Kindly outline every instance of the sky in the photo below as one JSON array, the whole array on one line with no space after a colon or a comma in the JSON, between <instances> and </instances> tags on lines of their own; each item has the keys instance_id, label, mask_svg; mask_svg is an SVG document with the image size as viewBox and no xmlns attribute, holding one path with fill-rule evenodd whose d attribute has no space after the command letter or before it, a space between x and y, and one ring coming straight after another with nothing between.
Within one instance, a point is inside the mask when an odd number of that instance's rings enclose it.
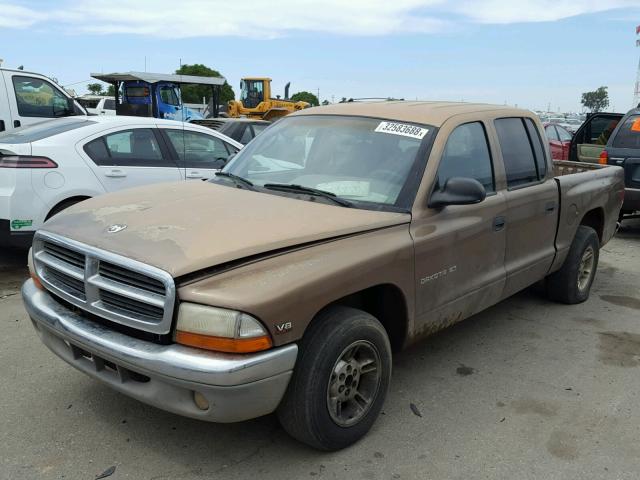
<instances>
[{"instance_id":1,"label":"sky","mask_svg":"<svg viewBox=\"0 0 640 480\"><path fill-rule=\"evenodd\" d=\"M182 64L202 63L221 72L238 93L238 83L243 76L266 76L273 79L274 94L283 93L285 83L291 81L291 93L304 90L320 94L320 100L338 101L342 98L387 97L410 99L468 101L515 105L534 110L581 111L580 94L607 85L611 104L609 110L625 111L632 107L640 50L636 45L636 26L640 24L640 0L326 0L170 0L0 0L0 57L5 68L19 67L56 78L59 83L84 94L91 72L145 71L171 74Z\"/></svg>"}]
</instances>

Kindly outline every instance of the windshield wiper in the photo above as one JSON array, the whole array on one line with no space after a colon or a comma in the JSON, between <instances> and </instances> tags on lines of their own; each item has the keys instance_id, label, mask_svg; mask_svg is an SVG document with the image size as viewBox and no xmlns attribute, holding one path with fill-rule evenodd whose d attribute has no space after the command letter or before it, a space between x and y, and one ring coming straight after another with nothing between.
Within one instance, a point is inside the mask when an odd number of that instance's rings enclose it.
<instances>
[{"instance_id":1,"label":"windshield wiper","mask_svg":"<svg viewBox=\"0 0 640 480\"><path fill-rule=\"evenodd\" d=\"M228 178L232 180L238 186L242 185L246 187L251 190L255 190L254 185L251 181L248 180L243 177L236 175L232 173L221 171L219 171L214 173L217 176Z\"/></svg>"},{"instance_id":2,"label":"windshield wiper","mask_svg":"<svg viewBox=\"0 0 640 480\"><path fill-rule=\"evenodd\" d=\"M338 197L335 193L328 191L313 188L295 184L268 183L263 185L264 188L272 190L306 194L326 198L335 202L336 203L345 207L353 207L353 203L345 199Z\"/></svg>"}]
</instances>

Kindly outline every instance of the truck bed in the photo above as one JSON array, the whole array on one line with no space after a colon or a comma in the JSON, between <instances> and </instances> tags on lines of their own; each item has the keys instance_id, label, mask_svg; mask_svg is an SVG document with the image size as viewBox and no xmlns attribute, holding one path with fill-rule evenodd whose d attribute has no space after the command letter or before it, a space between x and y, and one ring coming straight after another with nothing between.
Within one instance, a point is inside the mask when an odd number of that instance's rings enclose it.
<instances>
[{"instance_id":1,"label":"truck bed","mask_svg":"<svg viewBox=\"0 0 640 480\"><path fill-rule=\"evenodd\" d=\"M590 163L566 161L553 161L555 179L558 185L560 207L556 240L557 255L552 267L552 271L559 267L564 260L580 223L585 218L589 219L587 224L593 227L598 233L601 245L606 244L613 236L616 230L618 217L624 195L624 172L622 168Z\"/></svg>"}]
</instances>

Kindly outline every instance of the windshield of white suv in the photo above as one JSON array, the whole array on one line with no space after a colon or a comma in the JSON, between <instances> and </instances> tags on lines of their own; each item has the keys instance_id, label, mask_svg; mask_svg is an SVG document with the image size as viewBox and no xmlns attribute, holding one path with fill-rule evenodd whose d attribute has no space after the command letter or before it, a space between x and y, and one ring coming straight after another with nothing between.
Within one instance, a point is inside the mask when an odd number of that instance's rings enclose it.
<instances>
[{"instance_id":1,"label":"windshield of white suv","mask_svg":"<svg viewBox=\"0 0 640 480\"><path fill-rule=\"evenodd\" d=\"M387 120L357 117L319 115L288 117L280 120L252 141L224 168L224 172L251 182L254 187L297 195L304 194L303 189L312 189L349 202L342 202L366 207L365 203L392 206L399 206L401 193L409 183L415 183L416 175L410 175L416 166L425 162L418 162L418 152L424 139L430 139L435 129L431 127ZM230 182L229 176L216 178L216 182Z\"/></svg>"}]
</instances>

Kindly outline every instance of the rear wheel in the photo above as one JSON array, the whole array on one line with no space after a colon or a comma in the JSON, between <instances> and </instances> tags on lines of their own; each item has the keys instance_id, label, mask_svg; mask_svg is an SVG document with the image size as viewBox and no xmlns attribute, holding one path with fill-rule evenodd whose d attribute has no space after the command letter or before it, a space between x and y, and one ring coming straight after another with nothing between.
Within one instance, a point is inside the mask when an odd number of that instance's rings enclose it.
<instances>
[{"instance_id":1,"label":"rear wheel","mask_svg":"<svg viewBox=\"0 0 640 480\"><path fill-rule=\"evenodd\" d=\"M300 344L300 356L286 394L278 409L278 417L284 429L296 439L320 450L338 450L355 442L367 433L379 415L388 389L391 372L391 347L385 330L377 319L365 312L347 307L331 307L318 315Z\"/></svg>"},{"instance_id":2,"label":"rear wheel","mask_svg":"<svg viewBox=\"0 0 640 480\"><path fill-rule=\"evenodd\" d=\"M580 303L588 299L597 268L599 257L599 240L595 230L586 226L579 226L564 263L560 270L550 275L547 280L547 291L550 298L554 300L569 304Z\"/></svg>"}]
</instances>

